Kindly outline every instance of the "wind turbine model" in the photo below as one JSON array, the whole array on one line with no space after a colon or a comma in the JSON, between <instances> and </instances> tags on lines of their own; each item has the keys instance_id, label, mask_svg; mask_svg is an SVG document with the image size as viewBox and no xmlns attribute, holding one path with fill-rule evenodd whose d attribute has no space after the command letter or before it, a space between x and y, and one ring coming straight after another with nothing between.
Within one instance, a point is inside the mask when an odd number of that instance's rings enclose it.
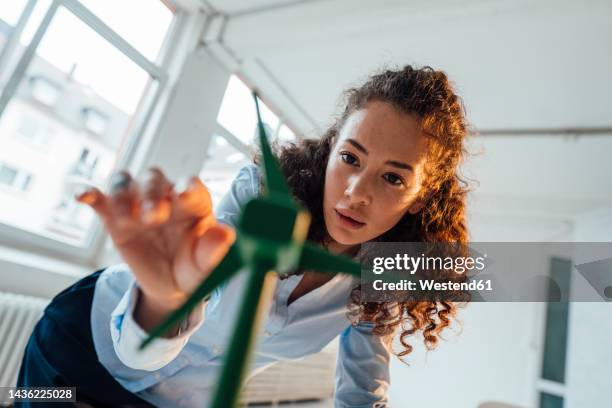
<instances>
[{"instance_id":1,"label":"wind turbine model","mask_svg":"<svg viewBox=\"0 0 612 408\"><path fill-rule=\"evenodd\" d=\"M299 268L332 274L345 273L357 277L361 276L361 265L348 257L334 255L306 240L311 215L294 201L279 165L270 148L260 114L257 94L253 92L257 114L259 135L263 159L264 195L250 200L242 209L236 232L236 240L222 261L196 289L182 306L168 316L166 320L152 331L147 339L139 347L144 348L154 339L159 337L189 315L193 308L217 287L243 269L248 269L248 277L241 306L211 408L237 407L239 396L256 332L273 294L278 274L287 275Z\"/></svg>"}]
</instances>

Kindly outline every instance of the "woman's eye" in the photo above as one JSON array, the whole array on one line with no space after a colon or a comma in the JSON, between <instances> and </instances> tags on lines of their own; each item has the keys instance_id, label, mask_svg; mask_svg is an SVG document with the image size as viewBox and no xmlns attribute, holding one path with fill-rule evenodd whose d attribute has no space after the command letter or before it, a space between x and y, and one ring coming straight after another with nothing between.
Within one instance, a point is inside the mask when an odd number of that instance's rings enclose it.
<instances>
[{"instance_id":1,"label":"woman's eye","mask_svg":"<svg viewBox=\"0 0 612 408\"><path fill-rule=\"evenodd\" d=\"M391 173L386 173L383 177L391 184L395 185L399 185L403 184L403 181L401 177L395 174Z\"/></svg>"},{"instance_id":2,"label":"woman's eye","mask_svg":"<svg viewBox=\"0 0 612 408\"><path fill-rule=\"evenodd\" d=\"M352 165L356 163L357 160L356 157L351 154L346 152L339 153L342 158L342 160L348 164Z\"/></svg>"}]
</instances>

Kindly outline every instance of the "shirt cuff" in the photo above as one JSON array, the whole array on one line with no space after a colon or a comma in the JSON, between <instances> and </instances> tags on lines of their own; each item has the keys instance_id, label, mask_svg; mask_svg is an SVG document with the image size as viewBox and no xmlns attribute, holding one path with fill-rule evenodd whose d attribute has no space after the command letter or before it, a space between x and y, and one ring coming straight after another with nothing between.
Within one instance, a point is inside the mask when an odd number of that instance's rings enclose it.
<instances>
[{"instance_id":1,"label":"shirt cuff","mask_svg":"<svg viewBox=\"0 0 612 408\"><path fill-rule=\"evenodd\" d=\"M134 309L141 291L134 280L111 315L110 326L114 349L121 362L130 368L151 371L157 370L165 366L178 356L192 334L202 325L204 320L204 303L197 306L190 314L187 319L187 325L178 336L167 338L156 338L143 350L138 350L141 343L148 337L148 333L137 324L133 317Z\"/></svg>"}]
</instances>

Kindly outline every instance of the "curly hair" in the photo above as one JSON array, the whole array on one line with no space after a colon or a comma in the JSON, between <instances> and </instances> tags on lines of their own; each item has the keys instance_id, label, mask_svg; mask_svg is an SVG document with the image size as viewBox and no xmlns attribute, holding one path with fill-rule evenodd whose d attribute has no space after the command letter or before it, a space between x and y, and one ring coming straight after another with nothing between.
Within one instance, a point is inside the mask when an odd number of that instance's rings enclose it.
<instances>
[{"instance_id":1,"label":"curly hair","mask_svg":"<svg viewBox=\"0 0 612 408\"><path fill-rule=\"evenodd\" d=\"M389 103L401 112L414 115L419 119L424 133L429 140L426 160L424 166L424 182L417 198L424 200L425 207L416 214L406 213L394 227L374 240L380 242L419 242L467 244L468 238L465 210L465 202L468 184L459 174L458 169L467 154L464 144L468 131L464 108L461 100L455 93L445 73L426 66L418 70L407 64L402 70L384 70L371 76L362 86L347 89L344 93L346 107L319 140L305 139L299 142L276 147L281 166L296 199L309 210L312 216L308 239L326 246L331 241L326 228L323 213L323 201L325 174L329 157L341 128L352 113L365 107L371 100ZM363 321L374 322L374 333L381 336L395 333L399 326L401 332L399 338L403 350L396 354L401 360L414 349L407 341L409 336L421 330L426 348L430 350L437 346L442 331L451 324L451 319L456 317L458 302L435 298L392 302L364 302L360 295L361 288L357 286L353 289L349 301L349 316L353 324Z\"/></svg>"}]
</instances>

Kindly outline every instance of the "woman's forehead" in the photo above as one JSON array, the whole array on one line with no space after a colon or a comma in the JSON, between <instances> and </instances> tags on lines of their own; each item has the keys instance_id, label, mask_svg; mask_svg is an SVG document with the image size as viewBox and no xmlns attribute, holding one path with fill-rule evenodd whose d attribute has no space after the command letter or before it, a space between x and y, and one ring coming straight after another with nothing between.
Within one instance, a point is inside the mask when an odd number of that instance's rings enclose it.
<instances>
[{"instance_id":1,"label":"woman's forehead","mask_svg":"<svg viewBox=\"0 0 612 408\"><path fill-rule=\"evenodd\" d=\"M370 103L364 108L353 112L347 119L339 134L338 144L343 144L356 142L365 148L369 156L384 156L391 160L397 159L410 160L417 160L425 154L427 143L427 139L421 130L420 121L416 115L407 114L399 111L390 104L376 101Z\"/></svg>"}]
</instances>

